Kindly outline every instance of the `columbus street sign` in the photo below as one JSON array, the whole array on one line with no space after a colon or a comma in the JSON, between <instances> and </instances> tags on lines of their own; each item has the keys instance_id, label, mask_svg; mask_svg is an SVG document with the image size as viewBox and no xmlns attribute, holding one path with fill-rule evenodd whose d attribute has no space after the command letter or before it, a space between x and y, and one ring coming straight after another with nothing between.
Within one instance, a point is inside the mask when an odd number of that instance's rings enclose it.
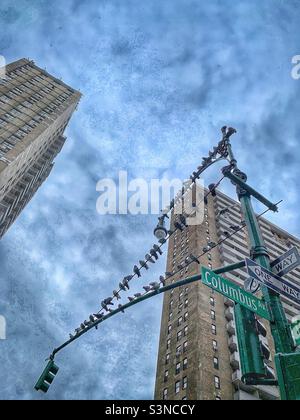
<instances>
[{"instance_id":1,"label":"columbus street sign","mask_svg":"<svg viewBox=\"0 0 300 420\"><path fill-rule=\"evenodd\" d=\"M246 258L246 265L248 272L249 276L255 279L269 288L278 293L285 296L300 305L300 289L291 283L273 273L250 259Z\"/></svg>"},{"instance_id":2,"label":"columbus street sign","mask_svg":"<svg viewBox=\"0 0 300 420\"><path fill-rule=\"evenodd\" d=\"M267 307L264 302L241 288L234 283L216 274L212 271L202 266L202 282L209 287L246 308L251 311L255 313L259 316L268 320L271 320L270 315Z\"/></svg>"},{"instance_id":3,"label":"columbus street sign","mask_svg":"<svg viewBox=\"0 0 300 420\"><path fill-rule=\"evenodd\" d=\"M274 274L281 277L287 274L298 266L300 265L300 256L297 248L293 247L288 251L284 254L271 263L272 270Z\"/></svg>"}]
</instances>

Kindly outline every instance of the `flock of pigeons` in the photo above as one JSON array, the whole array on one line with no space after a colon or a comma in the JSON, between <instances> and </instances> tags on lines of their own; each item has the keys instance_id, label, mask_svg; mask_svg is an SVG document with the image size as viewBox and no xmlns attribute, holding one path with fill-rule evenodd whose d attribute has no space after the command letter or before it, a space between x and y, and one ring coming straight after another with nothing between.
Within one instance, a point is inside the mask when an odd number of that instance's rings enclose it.
<instances>
[{"instance_id":1,"label":"flock of pigeons","mask_svg":"<svg viewBox=\"0 0 300 420\"><path fill-rule=\"evenodd\" d=\"M111 307L114 306L114 300L120 300L122 291L126 292L130 289L129 282L136 276L140 278L142 269L149 270L149 263L154 264L162 253L161 247L177 230L182 231L187 227L186 216L180 214L177 221L174 224L174 230L168 230L168 237L159 239L160 245L155 244L145 256L145 259L139 261L139 265L133 266L133 273L125 277L119 284L119 290L113 290L112 295L101 302L101 308L99 312L92 315L80 325L80 327L75 329L75 333L70 335L70 340L74 339L88 328L96 327L102 318L113 311ZM168 214L183 198L184 194L188 192L196 181L201 176L202 172L219 158L223 158L228 155L227 148L229 137L237 131L233 128L224 126L221 130L223 138L213 150L209 152L209 156L202 159L202 163L190 177L190 182L188 188L183 187L182 191L180 191L167 207L162 212L162 216L159 217L159 221L163 223L165 218L169 218ZM159 290L161 286L165 286L167 278L175 275L176 273L165 272L165 276L160 276L159 281L153 282L143 287L146 293ZM185 260L184 263L177 266L178 272L193 263L201 264L199 259L191 253ZM207 205L207 198L209 194L215 197L218 184L212 184L208 186L209 192L204 196L204 201ZM204 254L218 245L214 242L210 242L203 249ZM128 297L129 303L143 296L141 293L137 293ZM230 229L236 231L241 227L237 226L231 226ZM124 312L123 306L119 303L118 310ZM224 232L225 236L230 236L230 232Z\"/></svg>"}]
</instances>

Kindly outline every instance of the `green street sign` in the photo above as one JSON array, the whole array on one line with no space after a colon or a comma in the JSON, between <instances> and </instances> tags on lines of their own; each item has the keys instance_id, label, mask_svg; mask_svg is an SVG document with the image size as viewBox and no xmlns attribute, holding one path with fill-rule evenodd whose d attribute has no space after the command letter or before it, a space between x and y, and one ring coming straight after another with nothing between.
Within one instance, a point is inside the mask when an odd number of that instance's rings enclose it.
<instances>
[{"instance_id":1,"label":"green street sign","mask_svg":"<svg viewBox=\"0 0 300 420\"><path fill-rule=\"evenodd\" d=\"M212 271L202 266L202 282L209 287L218 292L249 310L257 314L257 315L270 321L271 319L270 314L264 302L253 295L247 292L232 282L216 274Z\"/></svg>"},{"instance_id":2,"label":"green street sign","mask_svg":"<svg viewBox=\"0 0 300 420\"><path fill-rule=\"evenodd\" d=\"M300 346L300 316L293 317L291 325L292 335L294 339L296 346Z\"/></svg>"}]
</instances>

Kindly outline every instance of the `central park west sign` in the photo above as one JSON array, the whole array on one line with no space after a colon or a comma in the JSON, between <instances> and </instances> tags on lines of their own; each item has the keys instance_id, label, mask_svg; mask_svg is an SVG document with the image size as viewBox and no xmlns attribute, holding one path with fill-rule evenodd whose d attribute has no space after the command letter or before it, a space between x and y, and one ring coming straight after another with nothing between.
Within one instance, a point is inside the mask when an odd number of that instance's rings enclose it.
<instances>
[{"instance_id":1,"label":"central park west sign","mask_svg":"<svg viewBox=\"0 0 300 420\"><path fill-rule=\"evenodd\" d=\"M226 297L232 300L263 318L270 320L270 315L266 305L262 300L247 292L240 287L226 279L216 274L212 271L202 266L202 282L209 287L214 290L220 293Z\"/></svg>"}]
</instances>

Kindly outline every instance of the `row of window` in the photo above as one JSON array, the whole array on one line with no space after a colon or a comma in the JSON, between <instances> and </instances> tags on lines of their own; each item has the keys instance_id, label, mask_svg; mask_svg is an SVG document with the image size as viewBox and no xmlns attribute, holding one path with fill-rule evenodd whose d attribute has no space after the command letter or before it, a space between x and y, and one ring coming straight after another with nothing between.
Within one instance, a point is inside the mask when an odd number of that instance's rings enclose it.
<instances>
[{"instance_id":1,"label":"row of window","mask_svg":"<svg viewBox=\"0 0 300 420\"><path fill-rule=\"evenodd\" d=\"M176 375L180 374L181 370L185 371L188 367L188 359L186 358L181 362L177 362L175 366L175 375ZM165 370L164 377L164 382L167 382L169 377L169 370Z\"/></svg>"}]
</instances>

